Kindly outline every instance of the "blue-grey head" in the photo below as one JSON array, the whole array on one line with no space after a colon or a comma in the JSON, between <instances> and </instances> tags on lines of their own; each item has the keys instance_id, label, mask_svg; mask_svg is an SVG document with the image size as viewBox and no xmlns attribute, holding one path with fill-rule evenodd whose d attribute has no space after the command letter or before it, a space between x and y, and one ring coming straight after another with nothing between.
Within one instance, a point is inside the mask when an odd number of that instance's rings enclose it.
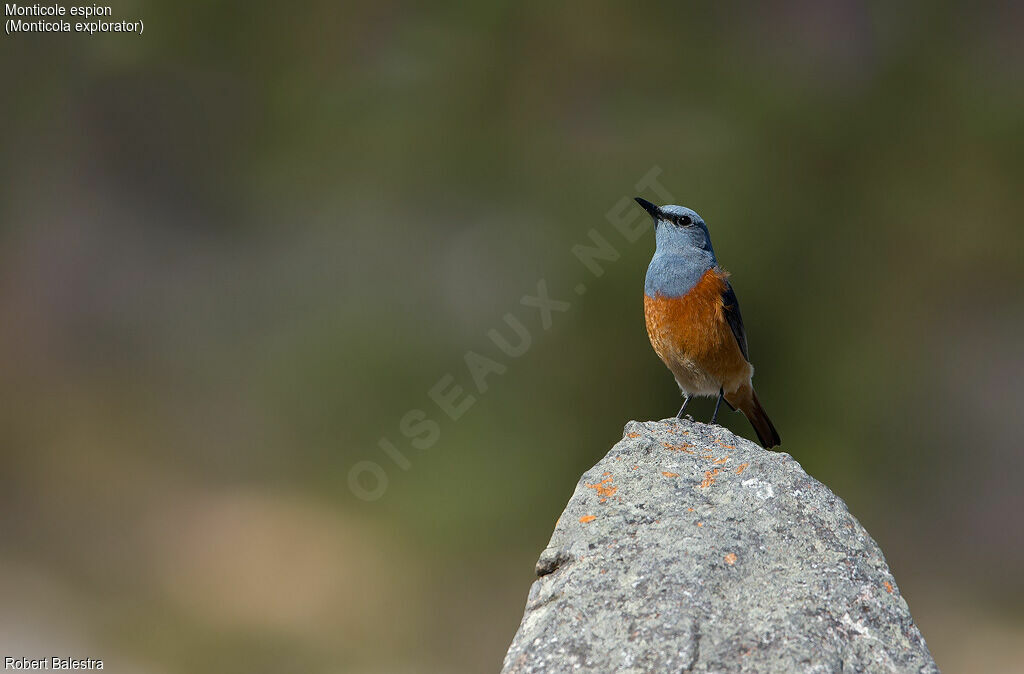
<instances>
[{"instance_id":1,"label":"blue-grey head","mask_svg":"<svg viewBox=\"0 0 1024 674\"><path fill-rule=\"evenodd\" d=\"M656 230L656 243L658 250L679 251L689 248L694 248L713 253L710 237L706 224L699 214L686 207L675 205L658 206L640 197L634 198L653 218Z\"/></svg>"},{"instance_id":2,"label":"blue-grey head","mask_svg":"<svg viewBox=\"0 0 1024 674\"><path fill-rule=\"evenodd\" d=\"M644 292L652 296L656 292L669 296L680 296L686 293L708 269L715 267L717 263L707 227L700 215L688 208L676 205L659 206L639 197L634 198L653 218L655 226L656 250L648 270Z\"/></svg>"}]
</instances>

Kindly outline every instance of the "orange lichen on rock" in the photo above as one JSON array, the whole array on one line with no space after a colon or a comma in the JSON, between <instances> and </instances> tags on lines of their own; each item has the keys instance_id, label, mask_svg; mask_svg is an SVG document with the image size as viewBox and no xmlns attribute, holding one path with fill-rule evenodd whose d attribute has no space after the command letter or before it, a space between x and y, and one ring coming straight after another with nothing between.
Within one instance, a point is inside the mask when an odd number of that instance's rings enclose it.
<instances>
[{"instance_id":1,"label":"orange lichen on rock","mask_svg":"<svg viewBox=\"0 0 1024 674\"><path fill-rule=\"evenodd\" d=\"M588 523L595 520L597 516L593 515L586 515L579 518L579 522L582 523Z\"/></svg>"},{"instance_id":2,"label":"orange lichen on rock","mask_svg":"<svg viewBox=\"0 0 1024 674\"><path fill-rule=\"evenodd\" d=\"M704 479L700 485L700 487L705 488L714 484L715 480L714 476L720 473L721 469L716 467L715 469L705 472L705 476Z\"/></svg>"},{"instance_id":3,"label":"orange lichen on rock","mask_svg":"<svg viewBox=\"0 0 1024 674\"><path fill-rule=\"evenodd\" d=\"M725 563L731 566L734 565L737 559L737 555L731 552L726 554L724 558Z\"/></svg>"},{"instance_id":4,"label":"orange lichen on rock","mask_svg":"<svg viewBox=\"0 0 1024 674\"><path fill-rule=\"evenodd\" d=\"M894 591L893 587L889 581L884 581L883 584L888 593L892 594Z\"/></svg>"},{"instance_id":5,"label":"orange lichen on rock","mask_svg":"<svg viewBox=\"0 0 1024 674\"><path fill-rule=\"evenodd\" d=\"M666 477L671 478L678 477L679 475L678 473L666 471L662 471L662 475Z\"/></svg>"},{"instance_id":6,"label":"orange lichen on rock","mask_svg":"<svg viewBox=\"0 0 1024 674\"><path fill-rule=\"evenodd\" d=\"M632 439L633 438L637 438L641 434L634 432L629 432L631 433L627 433L627 437Z\"/></svg>"},{"instance_id":7,"label":"orange lichen on rock","mask_svg":"<svg viewBox=\"0 0 1024 674\"><path fill-rule=\"evenodd\" d=\"M736 474L740 474L747 468L749 464L748 462L744 462L738 466L736 470Z\"/></svg>"},{"instance_id":8,"label":"orange lichen on rock","mask_svg":"<svg viewBox=\"0 0 1024 674\"><path fill-rule=\"evenodd\" d=\"M685 452L690 454L694 454L694 452L691 448L695 446L690 443L674 444L663 442L663 446L671 451L680 451Z\"/></svg>"},{"instance_id":9,"label":"orange lichen on rock","mask_svg":"<svg viewBox=\"0 0 1024 674\"><path fill-rule=\"evenodd\" d=\"M701 527L703 527L703 523L702 522L698 522L697 521L696 526Z\"/></svg>"},{"instance_id":10,"label":"orange lichen on rock","mask_svg":"<svg viewBox=\"0 0 1024 674\"><path fill-rule=\"evenodd\" d=\"M713 462L715 464L725 464L728 460L729 457L723 457L719 459L718 459Z\"/></svg>"},{"instance_id":11,"label":"orange lichen on rock","mask_svg":"<svg viewBox=\"0 0 1024 674\"><path fill-rule=\"evenodd\" d=\"M595 490L600 498L601 502L605 502L607 498L614 495L617 491L618 487L612 485L612 477L608 476L597 484L588 484L587 487ZM603 475L610 475L610 473L606 473Z\"/></svg>"},{"instance_id":12,"label":"orange lichen on rock","mask_svg":"<svg viewBox=\"0 0 1024 674\"><path fill-rule=\"evenodd\" d=\"M725 443L718 439L717 439L713 441L720 446L726 449L735 449L735 446L730 445L726 445Z\"/></svg>"},{"instance_id":13,"label":"orange lichen on rock","mask_svg":"<svg viewBox=\"0 0 1024 674\"><path fill-rule=\"evenodd\" d=\"M694 508L690 507L688 507L687 510L689 512L694 512Z\"/></svg>"}]
</instances>

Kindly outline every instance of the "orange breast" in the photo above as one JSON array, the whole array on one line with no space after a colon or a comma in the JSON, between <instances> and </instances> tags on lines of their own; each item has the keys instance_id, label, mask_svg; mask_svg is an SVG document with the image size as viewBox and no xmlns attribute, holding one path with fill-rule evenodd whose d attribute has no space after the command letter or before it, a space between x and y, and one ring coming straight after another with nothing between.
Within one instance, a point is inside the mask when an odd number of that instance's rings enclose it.
<instances>
[{"instance_id":1,"label":"orange breast","mask_svg":"<svg viewBox=\"0 0 1024 674\"><path fill-rule=\"evenodd\" d=\"M725 386L727 392L749 379L752 369L743 356L725 316L722 295L726 288L727 273L717 268L707 271L693 288L683 297L671 298L658 294L653 297L645 296L644 305L647 330L651 342L657 354L675 374L681 385L687 388L683 371L699 370L719 386Z\"/></svg>"}]
</instances>

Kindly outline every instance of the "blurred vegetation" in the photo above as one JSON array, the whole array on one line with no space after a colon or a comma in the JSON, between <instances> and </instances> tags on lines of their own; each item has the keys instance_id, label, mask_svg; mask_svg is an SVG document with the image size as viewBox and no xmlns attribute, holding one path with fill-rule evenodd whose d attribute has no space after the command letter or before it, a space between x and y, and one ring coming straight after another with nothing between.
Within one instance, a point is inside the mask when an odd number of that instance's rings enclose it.
<instances>
[{"instance_id":1,"label":"blurred vegetation","mask_svg":"<svg viewBox=\"0 0 1024 674\"><path fill-rule=\"evenodd\" d=\"M675 198L704 215L742 303L759 394L784 438L783 448L841 496L880 543L943 671L995 671L1021 661L1024 546L1020 440L1024 177L1024 13L1009 4L789 2L747 4L463 3L125 3L113 13L145 19L145 35L0 37L0 75L5 83L0 134L0 447L0 632L5 653L102 657L112 671L181 672L476 672L496 669L519 621L535 560L578 476L617 440L626 420L670 417L679 392L645 340L640 292L653 241L625 242L605 216L653 166ZM457 423L443 416L427 393L445 373L472 390L463 356L472 349L508 367ZM383 498L370 504L352 497L346 475L360 459L380 462L391 480ZM528 325L534 344L519 360L503 357L486 336L510 311ZM622 255L596 280L570 252L594 228ZM428 450L412 449L397 425L409 409L421 409L440 424L440 440ZM541 280L572 306L543 331L536 311L519 303ZM376 445L388 437L412 462L402 471ZM753 437L742 416L725 415L732 430ZM708 401L693 406L697 419L711 415Z\"/></svg>"}]
</instances>

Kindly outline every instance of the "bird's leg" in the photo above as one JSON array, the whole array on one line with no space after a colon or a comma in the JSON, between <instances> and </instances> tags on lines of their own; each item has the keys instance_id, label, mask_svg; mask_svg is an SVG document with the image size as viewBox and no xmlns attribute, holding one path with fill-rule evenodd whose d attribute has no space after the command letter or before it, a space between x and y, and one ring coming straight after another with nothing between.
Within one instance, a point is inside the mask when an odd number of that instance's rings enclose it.
<instances>
[{"instance_id":1,"label":"bird's leg","mask_svg":"<svg viewBox=\"0 0 1024 674\"><path fill-rule=\"evenodd\" d=\"M690 400L690 395L683 393L684 401L679 411L675 417L679 419L682 419L685 410Z\"/></svg>"},{"instance_id":2,"label":"bird's leg","mask_svg":"<svg viewBox=\"0 0 1024 674\"><path fill-rule=\"evenodd\" d=\"M716 422L718 411L724 396L724 389L720 387L720 389L713 414L709 423L713 424Z\"/></svg>"}]
</instances>

